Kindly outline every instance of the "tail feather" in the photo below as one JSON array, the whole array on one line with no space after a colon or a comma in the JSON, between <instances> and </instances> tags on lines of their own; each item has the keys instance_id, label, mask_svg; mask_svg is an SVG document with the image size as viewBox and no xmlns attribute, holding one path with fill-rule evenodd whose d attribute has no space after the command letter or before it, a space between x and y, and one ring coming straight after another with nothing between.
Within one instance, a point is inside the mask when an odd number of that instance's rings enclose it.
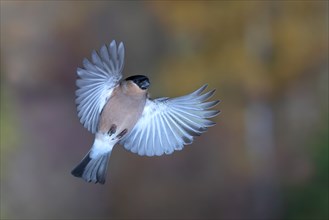
<instances>
[{"instance_id":1,"label":"tail feather","mask_svg":"<svg viewBox=\"0 0 329 220\"><path fill-rule=\"evenodd\" d=\"M91 158L90 151L82 160L71 172L72 175L83 179L88 182L90 182L104 184L106 179L107 170L109 158L111 152L108 152L101 154L96 155L95 158Z\"/></svg>"}]
</instances>

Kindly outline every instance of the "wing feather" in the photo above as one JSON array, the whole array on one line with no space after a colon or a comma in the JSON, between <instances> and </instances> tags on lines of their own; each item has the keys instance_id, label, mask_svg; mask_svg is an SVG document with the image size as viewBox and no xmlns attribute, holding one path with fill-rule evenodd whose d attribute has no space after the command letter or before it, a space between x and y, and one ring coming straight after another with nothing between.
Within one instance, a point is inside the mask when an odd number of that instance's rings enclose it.
<instances>
[{"instance_id":1,"label":"wing feather","mask_svg":"<svg viewBox=\"0 0 329 220\"><path fill-rule=\"evenodd\" d=\"M124 60L124 47L122 41L117 50L116 41L112 41L109 46L103 45L100 50L100 53L94 50L91 55L91 62L85 58L82 63L84 68L77 68L77 74L79 78L77 79L76 84L78 88L76 92L76 100L78 115L82 124L92 133L96 133L98 127L99 115L108 99L111 95L113 90L118 84L122 77L122 73Z\"/></svg>"},{"instance_id":2,"label":"wing feather","mask_svg":"<svg viewBox=\"0 0 329 220\"><path fill-rule=\"evenodd\" d=\"M205 85L197 90L187 95L175 98L160 98L153 100L148 99L141 117L133 128L120 142L126 149L131 151L140 155L154 156L155 155L159 156L163 154L170 154L177 150L181 150L184 146L192 143L195 136L199 136L215 123L207 119L218 115L219 111L209 109L217 105L220 101L213 101L205 102L215 93L215 89L202 94L208 85Z\"/></svg>"}]
</instances>

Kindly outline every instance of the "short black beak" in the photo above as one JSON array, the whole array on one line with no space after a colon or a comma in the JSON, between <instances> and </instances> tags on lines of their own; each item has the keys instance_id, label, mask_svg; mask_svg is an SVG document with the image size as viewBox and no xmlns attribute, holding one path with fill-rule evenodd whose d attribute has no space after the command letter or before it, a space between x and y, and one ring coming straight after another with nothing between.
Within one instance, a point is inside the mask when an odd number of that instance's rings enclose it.
<instances>
[{"instance_id":1,"label":"short black beak","mask_svg":"<svg viewBox=\"0 0 329 220\"><path fill-rule=\"evenodd\" d=\"M145 80L140 83L140 88L144 90L148 88L150 84L151 83L147 80Z\"/></svg>"}]
</instances>

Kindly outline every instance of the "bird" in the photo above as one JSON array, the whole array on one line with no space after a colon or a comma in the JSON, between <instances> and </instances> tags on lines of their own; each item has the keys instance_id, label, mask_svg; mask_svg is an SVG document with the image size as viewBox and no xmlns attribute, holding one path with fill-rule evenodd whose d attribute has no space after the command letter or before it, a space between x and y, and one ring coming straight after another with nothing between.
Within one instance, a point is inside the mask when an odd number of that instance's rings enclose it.
<instances>
[{"instance_id":1,"label":"bird","mask_svg":"<svg viewBox=\"0 0 329 220\"><path fill-rule=\"evenodd\" d=\"M89 151L70 173L74 176L80 178L87 182L105 184L109 160L113 148L117 143L127 150L142 156L158 156L171 154L176 150L182 150L184 146L192 143L195 136L199 136L216 123L208 119L218 115L221 111L210 109L218 104L220 100L206 101L215 94L215 89L204 93L207 83L190 94L174 98L165 97L152 99L149 94L150 81L148 77L143 75L133 75L123 79L123 73L125 49L122 41L117 45L115 39L109 44L104 44L98 52L93 49L90 62L86 57L82 61L83 68L77 67L76 98L77 113L81 123L88 131L95 135L94 143Z\"/></svg>"}]
</instances>

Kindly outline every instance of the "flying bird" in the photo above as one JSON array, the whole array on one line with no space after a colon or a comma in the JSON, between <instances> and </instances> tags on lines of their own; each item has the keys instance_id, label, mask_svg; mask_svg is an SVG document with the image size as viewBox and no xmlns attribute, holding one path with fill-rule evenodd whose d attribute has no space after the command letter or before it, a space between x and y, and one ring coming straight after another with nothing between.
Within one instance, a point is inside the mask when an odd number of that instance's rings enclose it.
<instances>
[{"instance_id":1,"label":"flying bird","mask_svg":"<svg viewBox=\"0 0 329 220\"><path fill-rule=\"evenodd\" d=\"M219 114L218 110L208 110L219 103L219 101L206 101L213 95L215 90L203 93L207 86L206 85L187 95L174 98L165 98L150 99L148 91L150 80L145 75L134 75L122 80L122 73L124 65L124 45L122 41L118 46L114 40L108 45L103 45L99 52L93 51L91 58L92 62L85 58L83 62L83 68L77 68L77 81L76 100L78 116L82 125L95 135L94 142L89 152L71 172L75 176L83 179L88 182L105 184L109 158L113 148L117 143L133 153L149 156L159 156L172 153L176 150L181 150L184 146L193 142L193 137L200 135L216 123L207 119Z\"/></svg>"}]
</instances>

